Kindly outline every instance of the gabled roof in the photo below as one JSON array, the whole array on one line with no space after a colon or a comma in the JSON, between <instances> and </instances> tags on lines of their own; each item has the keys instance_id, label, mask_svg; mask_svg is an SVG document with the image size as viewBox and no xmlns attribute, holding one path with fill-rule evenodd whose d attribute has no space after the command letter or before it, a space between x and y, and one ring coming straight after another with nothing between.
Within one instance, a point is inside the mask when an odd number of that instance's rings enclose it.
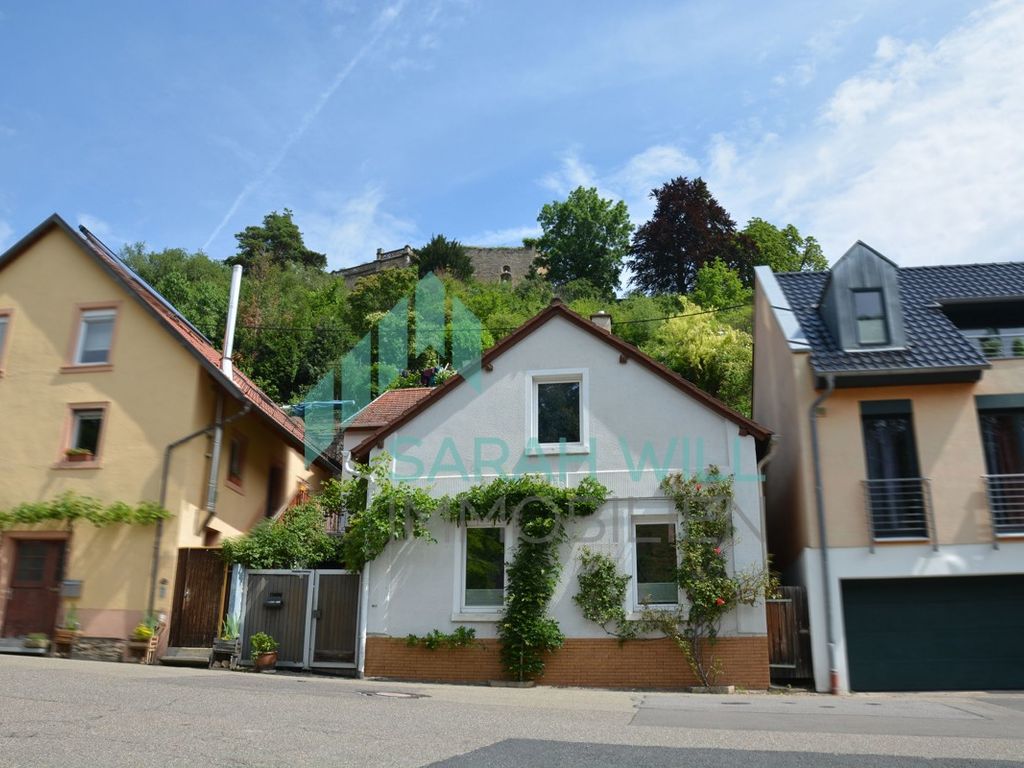
<instances>
[{"instance_id":1,"label":"gabled roof","mask_svg":"<svg viewBox=\"0 0 1024 768\"><path fill-rule=\"evenodd\" d=\"M818 310L831 272L780 273L775 276L809 344L812 368L817 373L865 373L898 371L981 370L991 366L979 349L960 332L943 310L943 305L958 301L984 301L1024 297L1024 262L930 266L898 268L897 273L907 344L904 349L848 352L840 348Z\"/></svg>"},{"instance_id":2,"label":"gabled roof","mask_svg":"<svg viewBox=\"0 0 1024 768\"><path fill-rule=\"evenodd\" d=\"M628 343L571 310L560 299L555 298L548 307L522 325L483 354L478 365L485 370L499 357L554 318L562 318L613 348L627 359L638 363L687 395L739 426L741 435L750 435L759 441L766 441L772 433L769 429L736 411ZM459 373L438 387L397 418L375 432L353 449L352 456L360 461L367 461L370 450L390 434L460 386L466 379Z\"/></svg>"},{"instance_id":3,"label":"gabled roof","mask_svg":"<svg viewBox=\"0 0 1024 768\"><path fill-rule=\"evenodd\" d=\"M358 412L346 426L346 429L378 429L385 426L403 414L431 393L435 387L415 387L389 390L383 393Z\"/></svg>"},{"instance_id":4,"label":"gabled roof","mask_svg":"<svg viewBox=\"0 0 1024 768\"><path fill-rule=\"evenodd\" d=\"M250 379L235 367L232 379L225 375L221 369L221 354L203 334L182 315L160 294L133 271L95 236L82 226L81 233L77 232L56 212L0 256L0 271L55 227L64 232L85 254L98 262L102 268L151 314L186 350L192 354L215 381L237 399L252 406L254 412L279 433L297 450L304 451L304 429L302 424L292 419L280 408Z\"/></svg>"}]
</instances>

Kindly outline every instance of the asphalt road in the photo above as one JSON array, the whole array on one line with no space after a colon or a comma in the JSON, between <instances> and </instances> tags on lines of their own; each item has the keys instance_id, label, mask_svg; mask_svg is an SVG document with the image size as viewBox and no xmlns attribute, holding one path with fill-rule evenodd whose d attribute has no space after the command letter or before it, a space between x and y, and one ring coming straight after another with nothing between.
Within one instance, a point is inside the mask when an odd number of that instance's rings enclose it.
<instances>
[{"instance_id":1,"label":"asphalt road","mask_svg":"<svg viewBox=\"0 0 1024 768\"><path fill-rule=\"evenodd\" d=\"M0 766L190 766L444 766L448 768L602 766L715 768L729 766L833 768L973 766L979 768L1024 764L1024 694L962 694L828 697L807 694L714 696L550 688L518 689L416 684L194 670L0 656Z\"/></svg>"}]
</instances>

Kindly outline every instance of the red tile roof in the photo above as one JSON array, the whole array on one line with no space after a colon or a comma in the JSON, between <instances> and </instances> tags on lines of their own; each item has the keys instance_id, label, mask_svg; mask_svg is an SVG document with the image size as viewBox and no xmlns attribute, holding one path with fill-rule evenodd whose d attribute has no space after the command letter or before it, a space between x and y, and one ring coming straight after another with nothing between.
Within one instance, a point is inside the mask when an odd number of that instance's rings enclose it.
<instances>
[{"instance_id":1,"label":"red tile roof","mask_svg":"<svg viewBox=\"0 0 1024 768\"><path fill-rule=\"evenodd\" d=\"M400 416L413 407L433 391L433 387L415 387L389 390L383 393L357 413L347 427L356 429L379 428L389 423Z\"/></svg>"},{"instance_id":2,"label":"red tile roof","mask_svg":"<svg viewBox=\"0 0 1024 768\"><path fill-rule=\"evenodd\" d=\"M195 356L216 381L237 398L251 405L258 415L277 429L299 450L303 450L304 427L302 422L290 417L250 379L236 367L230 379L221 369L221 352L165 299L115 255L94 235L83 227L80 234L74 230L58 214L54 214L0 257L0 268L16 257L53 227L59 227L86 253L98 259L102 266L153 314L189 352Z\"/></svg>"}]
</instances>

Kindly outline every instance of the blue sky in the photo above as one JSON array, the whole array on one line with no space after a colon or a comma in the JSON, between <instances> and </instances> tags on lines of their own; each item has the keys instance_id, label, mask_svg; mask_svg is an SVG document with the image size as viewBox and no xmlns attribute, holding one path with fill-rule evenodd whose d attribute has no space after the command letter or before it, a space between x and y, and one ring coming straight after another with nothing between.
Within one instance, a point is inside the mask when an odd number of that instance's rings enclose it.
<instances>
[{"instance_id":1,"label":"blue sky","mask_svg":"<svg viewBox=\"0 0 1024 768\"><path fill-rule=\"evenodd\" d=\"M371 259L376 247L393 248L441 233L475 244L515 244L535 230L538 208L583 183L626 201L637 224L649 216L648 190L677 175L702 175L740 225L755 214L819 237L832 261L859 237L903 264L1020 259L1020 211L1024 209L1024 87L1024 4L933 0L914 2L514 2L459 0L250 2L0 3L0 247L9 245L53 211L93 229L115 247L127 241L200 249L220 259L234 252L233 234L273 209L292 208L310 246L326 252L333 268Z\"/></svg>"}]
</instances>

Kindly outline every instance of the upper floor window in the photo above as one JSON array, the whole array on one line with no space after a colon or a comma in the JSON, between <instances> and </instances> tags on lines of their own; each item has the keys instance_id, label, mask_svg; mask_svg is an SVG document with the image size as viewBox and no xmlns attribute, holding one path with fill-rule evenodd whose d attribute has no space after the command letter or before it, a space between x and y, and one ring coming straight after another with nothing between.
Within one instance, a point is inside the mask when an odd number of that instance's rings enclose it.
<instances>
[{"instance_id":1,"label":"upper floor window","mask_svg":"<svg viewBox=\"0 0 1024 768\"><path fill-rule=\"evenodd\" d=\"M73 361L74 365L102 365L109 364L115 323L117 314L115 309L110 308L82 310L81 314L77 341Z\"/></svg>"},{"instance_id":2,"label":"upper floor window","mask_svg":"<svg viewBox=\"0 0 1024 768\"><path fill-rule=\"evenodd\" d=\"M229 445L229 455L227 475L228 484L237 488L242 489L247 445L245 437L237 433L231 437Z\"/></svg>"},{"instance_id":3,"label":"upper floor window","mask_svg":"<svg viewBox=\"0 0 1024 768\"><path fill-rule=\"evenodd\" d=\"M530 427L529 442L534 443L540 452L557 452L564 449L570 452L585 452L588 446L587 423L587 382L584 370L566 370L531 374L530 415Z\"/></svg>"},{"instance_id":4,"label":"upper floor window","mask_svg":"<svg viewBox=\"0 0 1024 768\"><path fill-rule=\"evenodd\" d=\"M881 345L889 342L889 337L882 291L878 289L859 289L853 291L853 299L857 328L857 335L858 343L862 345Z\"/></svg>"},{"instance_id":5,"label":"upper floor window","mask_svg":"<svg viewBox=\"0 0 1024 768\"><path fill-rule=\"evenodd\" d=\"M0 310L0 374L3 373L5 366L5 356L10 324L10 312L7 310Z\"/></svg>"},{"instance_id":6,"label":"upper floor window","mask_svg":"<svg viewBox=\"0 0 1024 768\"><path fill-rule=\"evenodd\" d=\"M70 405L70 420L65 432L65 442L59 466L69 466L92 467L98 466L105 427L107 403L83 403Z\"/></svg>"}]
</instances>

